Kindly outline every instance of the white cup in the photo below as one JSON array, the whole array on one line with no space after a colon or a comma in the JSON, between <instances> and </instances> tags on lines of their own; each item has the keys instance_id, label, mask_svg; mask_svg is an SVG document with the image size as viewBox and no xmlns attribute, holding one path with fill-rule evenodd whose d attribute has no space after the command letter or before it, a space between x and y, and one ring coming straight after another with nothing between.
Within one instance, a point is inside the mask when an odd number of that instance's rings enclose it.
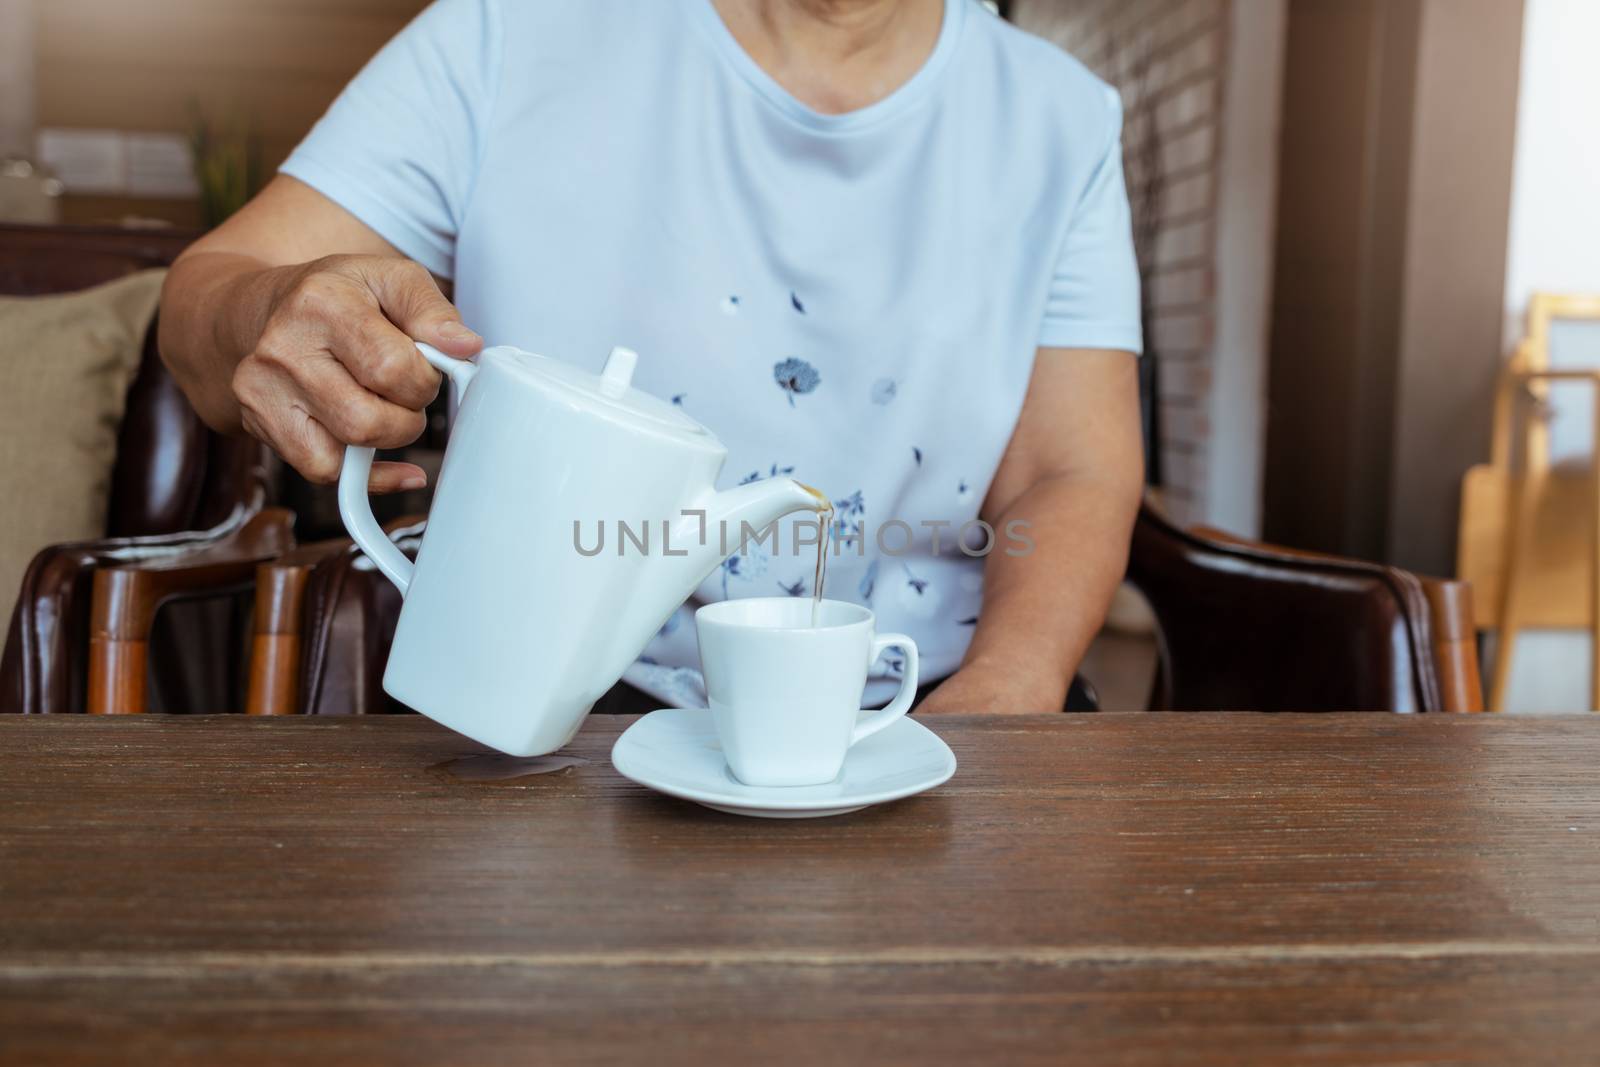
<instances>
[{"instance_id":1,"label":"white cup","mask_svg":"<svg viewBox=\"0 0 1600 1067\"><path fill-rule=\"evenodd\" d=\"M838 777L850 747L905 715L914 699L918 680L918 652L910 637L896 633L876 635L874 614L863 606L825 599L819 606L817 627L811 626L811 598L777 597L732 600L706 605L696 612L698 640L709 705L729 768L738 780L751 786L800 786L827 783ZM905 666L899 692L883 710L865 711L859 707L870 667L891 646L904 650Z\"/></svg>"}]
</instances>

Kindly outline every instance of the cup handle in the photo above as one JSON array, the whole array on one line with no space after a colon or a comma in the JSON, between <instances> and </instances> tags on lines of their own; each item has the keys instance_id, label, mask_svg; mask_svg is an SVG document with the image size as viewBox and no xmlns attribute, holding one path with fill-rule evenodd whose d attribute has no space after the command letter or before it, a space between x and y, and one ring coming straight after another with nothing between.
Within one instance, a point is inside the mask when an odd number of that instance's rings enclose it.
<instances>
[{"instance_id":1,"label":"cup handle","mask_svg":"<svg viewBox=\"0 0 1600 1067\"><path fill-rule=\"evenodd\" d=\"M851 746L892 724L908 712L915 698L918 684L919 663L917 646L909 636L897 633L888 633L875 637L869 662L875 662L887 648L898 647L905 653L906 659L899 692L887 706L868 714L857 722L851 737Z\"/></svg>"},{"instance_id":2,"label":"cup handle","mask_svg":"<svg viewBox=\"0 0 1600 1067\"><path fill-rule=\"evenodd\" d=\"M369 447L348 446L346 450L338 488L338 500L341 519L352 538L385 576L405 595L409 587L413 564L381 528L373 513L367 487L376 451ZM476 363L450 357L428 345L419 342L416 347L426 360L450 380L458 402L477 369Z\"/></svg>"}]
</instances>

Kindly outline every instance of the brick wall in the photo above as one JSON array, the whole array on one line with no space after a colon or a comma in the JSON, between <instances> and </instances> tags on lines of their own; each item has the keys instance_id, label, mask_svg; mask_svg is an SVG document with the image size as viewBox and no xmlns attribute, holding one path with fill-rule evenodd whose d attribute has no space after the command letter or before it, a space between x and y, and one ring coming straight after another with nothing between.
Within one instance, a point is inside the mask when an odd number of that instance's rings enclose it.
<instances>
[{"instance_id":1,"label":"brick wall","mask_svg":"<svg viewBox=\"0 0 1600 1067\"><path fill-rule=\"evenodd\" d=\"M1197 521L1205 514L1210 404L1214 363L1217 191L1229 0L1013 0L1009 15L1016 24L1061 46L1121 92L1125 109L1124 160L1145 289L1146 345L1158 358L1162 473L1166 500L1180 521Z\"/></svg>"}]
</instances>

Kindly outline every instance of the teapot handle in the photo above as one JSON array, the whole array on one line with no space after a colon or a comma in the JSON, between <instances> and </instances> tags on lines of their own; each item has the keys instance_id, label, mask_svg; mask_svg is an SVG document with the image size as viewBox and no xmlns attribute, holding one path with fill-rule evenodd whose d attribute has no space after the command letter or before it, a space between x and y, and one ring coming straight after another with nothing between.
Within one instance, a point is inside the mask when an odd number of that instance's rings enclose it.
<instances>
[{"instance_id":1,"label":"teapot handle","mask_svg":"<svg viewBox=\"0 0 1600 1067\"><path fill-rule=\"evenodd\" d=\"M367 488L376 450L369 447L347 446L337 491L341 518L352 539L404 596L408 590L414 565L390 539L374 517ZM428 362L451 381L454 399L458 403L478 369L476 363L448 356L429 345L418 342L416 347Z\"/></svg>"}]
</instances>

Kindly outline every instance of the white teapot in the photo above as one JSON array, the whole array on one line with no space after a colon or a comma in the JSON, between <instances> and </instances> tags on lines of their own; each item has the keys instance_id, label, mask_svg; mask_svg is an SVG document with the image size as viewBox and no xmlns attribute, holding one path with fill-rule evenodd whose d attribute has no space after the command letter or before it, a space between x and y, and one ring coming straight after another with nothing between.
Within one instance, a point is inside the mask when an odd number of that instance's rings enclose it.
<instances>
[{"instance_id":1,"label":"white teapot","mask_svg":"<svg viewBox=\"0 0 1600 1067\"><path fill-rule=\"evenodd\" d=\"M366 496L373 449L347 448L339 489L340 514L352 537L405 598L382 684L392 697L467 736L515 756L550 753L570 741L595 701L612 686L676 608L740 543L744 523L757 530L793 511L826 509L823 496L791 479L765 480L718 493L713 487L727 452L711 433L676 407L630 386L636 353L615 348L599 376L560 361L507 347L490 348L468 363L419 343L423 356L451 380L459 406L415 565L383 534ZM603 549L590 554L604 531Z\"/></svg>"}]
</instances>

